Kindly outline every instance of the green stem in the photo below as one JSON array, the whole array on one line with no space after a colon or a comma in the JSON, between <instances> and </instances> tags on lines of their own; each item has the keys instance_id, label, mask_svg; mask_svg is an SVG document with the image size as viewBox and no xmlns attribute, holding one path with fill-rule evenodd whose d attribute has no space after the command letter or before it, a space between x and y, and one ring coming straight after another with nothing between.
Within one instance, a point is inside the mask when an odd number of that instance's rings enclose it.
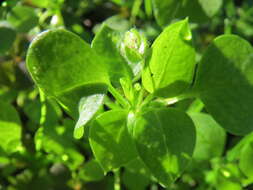
<instances>
[{"instance_id":1,"label":"green stem","mask_svg":"<svg viewBox=\"0 0 253 190\"><path fill-rule=\"evenodd\" d=\"M41 112L40 121L40 125L43 125L45 123L46 117L46 111L47 113L46 104L46 97L44 93L40 88L39 91L40 96L41 108Z\"/></svg>"},{"instance_id":2,"label":"green stem","mask_svg":"<svg viewBox=\"0 0 253 190\"><path fill-rule=\"evenodd\" d=\"M105 98L105 100L104 104L109 108L112 110L122 108L120 106L116 104L111 100L110 99L107 95Z\"/></svg>"},{"instance_id":3,"label":"green stem","mask_svg":"<svg viewBox=\"0 0 253 190\"><path fill-rule=\"evenodd\" d=\"M154 98L154 94L149 94L144 100L141 105L141 107L145 106L147 104Z\"/></svg>"},{"instance_id":4,"label":"green stem","mask_svg":"<svg viewBox=\"0 0 253 190\"><path fill-rule=\"evenodd\" d=\"M133 5L132 8L131 13L131 17L130 21L133 25L134 23L135 25L136 17L138 14L140 10L142 3L143 0L135 0Z\"/></svg>"},{"instance_id":5,"label":"green stem","mask_svg":"<svg viewBox=\"0 0 253 190\"><path fill-rule=\"evenodd\" d=\"M121 189L120 184L120 170L118 169L114 171L114 190L120 190Z\"/></svg>"},{"instance_id":6,"label":"green stem","mask_svg":"<svg viewBox=\"0 0 253 190\"><path fill-rule=\"evenodd\" d=\"M144 93L145 90L142 88L139 93L136 105L137 108L142 104Z\"/></svg>"},{"instance_id":7,"label":"green stem","mask_svg":"<svg viewBox=\"0 0 253 190\"><path fill-rule=\"evenodd\" d=\"M123 108L129 108L130 106L129 102L111 85L110 84L108 89L109 91L118 102Z\"/></svg>"}]
</instances>

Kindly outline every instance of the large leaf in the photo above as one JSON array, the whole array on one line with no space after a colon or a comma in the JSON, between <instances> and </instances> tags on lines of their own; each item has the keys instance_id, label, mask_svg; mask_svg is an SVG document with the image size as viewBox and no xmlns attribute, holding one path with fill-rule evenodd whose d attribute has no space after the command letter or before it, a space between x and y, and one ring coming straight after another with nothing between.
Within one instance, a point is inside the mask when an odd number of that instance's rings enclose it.
<instances>
[{"instance_id":1,"label":"large leaf","mask_svg":"<svg viewBox=\"0 0 253 190\"><path fill-rule=\"evenodd\" d=\"M100 30L96 35L92 42L92 49L94 49L103 59L106 64L106 66L108 69L110 77L110 80L115 84L119 84L119 79L123 77L127 77L130 78L132 74L130 68L126 62L120 54L119 49L119 48L121 37L119 32L112 29L105 24L103 24Z\"/></svg>"},{"instance_id":2,"label":"large leaf","mask_svg":"<svg viewBox=\"0 0 253 190\"><path fill-rule=\"evenodd\" d=\"M224 35L215 39L205 52L202 59L198 70L195 88L199 93L200 97L209 113L211 114L218 123L228 131L234 134L240 135L244 135L253 130L253 100L252 96L253 92L253 50L251 46L248 42L237 36L233 35Z\"/></svg>"},{"instance_id":3,"label":"large leaf","mask_svg":"<svg viewBox=\"0 0 253 190\"><path fill-rule=\"evenodd\" d=\"M29 48L27 56L27 66L29 71L37 85L49 96L55 97L70 114L77 116L78 114L78 102L80 101L81 97L97 93L105 92L105 84L108 83L108 75L105 67L100 57L91 49L90 45L74 34L63 29L56 29L44 32L35 38Z\"/></svg>"},{"instance_id":4,"label":"large leaf","mask_svg":"<svg viewBox=\"0 0 253 190\"><path fill-rule=\"evenodd\" d=\"M175 23L167 27L159 36L155 41L152 46L152 54L149 61L149 65L146 66L143 76L143 83L146 89L150 92L155 91L156 95L160 96L167 97L175 96L181 93L188 88L192 81L195 64L195 51L192 45L192 37L190 29L188 23L187 19L182 21ZM145 74L148 70L149 75Z\"/></svg>"},{"instance_id":5,"label":"large leaf","mask_svg":"<svg viewBox=\"0 0 253 190\"><path fill-rule=\"evenodd\" d=\"M7 18L8 22L12 24L19 32L27 32L36 26L38 22L39 18L38 18L34 9L30 7L26 6L16 5L18 6L14 6L14 8L8 13Z\"/></svg>"},{"instance_id":6,"label":"large leaf","mask_svg":"<svg viewBox=\"0 0 253 190\"><path fill-rule=\"evenodd\" d=\"M21 132L22 134L21 127L21 122L17 112L10 104L0 101L0 148L0 152L4 151L6 153L11 153L17 151L19 147L20 149L21 143Z\"/></svg>"},{"instance_id":7,"label":"large leaf","mask_svg":"<svg viewBox=\"0 0 253 190\"><path fill-rule=\"evenodd\" d=\"M153 0L154 12L155 17L157 22L160 26L165 26L174 18L176 13L181 6L183 2L182 0Z\"/></svg>"},{"instance_id":8,"label":"large leaf","mask_svg":"<svg viewBox=\"0 0 253 190\"><path fill-rule=\"evenodd\" d=\"M144 113L141 117L136 119L136 122L134 128L134 136L136 144L137 149L140 156L143 161L149 169L152 174L157 178L158 182L166 186L172 183L182 172L184 170L191 159L193 152L195 144L195 128L190 118L183 112L174 109L166 108L156 109Z\"/></svg>"},{"instance_id":9,"label":"large leaf","mask_svg":"<svg viewBox=\"0 0 253 190\"><path fill-rule=\"evenodd\" d=\"M190 113L190 115L196 127L197 137L196 145L195 148L193 158L197 160L210 160L211 158L220 156L223 152L226 140L226 134L223 128L222 128L214 121L212 117L207 114L201 113Z\"/></svg>"},{"instance_id":10,"label":"large leaf","mask_svg":"<svg viewBox=\"0 0 253 190\"><path fill-rule=\"evenodd\" d=\"M90 129L89 139L91 147L96 159L97 159L103 168L105 172L118 168L122 166L137 157L136 150L134 144L130 135L127 128L127 112L122 110L113 110L104 113L97 117L94 121Z\"/></svg>"}]
</instances>

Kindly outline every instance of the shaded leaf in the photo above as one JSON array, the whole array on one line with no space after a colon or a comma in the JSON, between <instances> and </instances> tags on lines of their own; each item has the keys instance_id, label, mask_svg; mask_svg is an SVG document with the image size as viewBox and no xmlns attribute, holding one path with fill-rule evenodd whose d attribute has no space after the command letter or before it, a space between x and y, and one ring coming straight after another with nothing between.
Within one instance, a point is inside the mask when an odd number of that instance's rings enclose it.
<instances>
[{"instance_id":1,"label":"shaded leaf","mask_svg":"<svg viewBox=\"0 0 253 190\"><path fill-rule=\"evenodd\" d=\"M164 108L162 109L154 109L145 113L139 118L137 118L134 128L134 136L138 152L141 158L152 174L156 179L157 177L158 182L166 186L170 185L182 172L186 167L191 159L193 152L195 144L195 129L193 123L189 117L183 112L174 109Z\"/></svg>"},{"instance_id":2,"label":"shaded leaf","mask_svg":"<svg viewBox=\"0 0 253 190\"><path fill-rule=\"evenodd\" d=\"M36 26L38 23L39 18L38 18L34 9L30 7L26 6L17 5L13 7L13 9L8 13L7 18L7 20L17 31L22 32L27 32Z\"/></svg>"},{"instance_id":3,"label":"shaded leaf","mask_svg":"<svg viewBox=\"0 0 253 190\"><path fill-rule=\"evenodd\" d=\"M92 49L94 49L102 58L105 63L107 68L109 72L110 79L114 84L118 85L119 83L119 79L123 77L126 77L131 78L132 74L130 69L126 62L120 54L119 49L120 42L121 38L121 36L119 32L112 29L105 24L103 24L100 30L96 35L92 42Z\"/></svg>"},{"instance_id":4,"label":"shaded leaf","mask_svg":"<svg viewBox=\"0 0 253 190\"><path fill-rule=\"evenodd\" d=\"M21 146L21 122L18 114L14 107L7 103L0 101L0 149L0 153L1 151L1 150L7 153L12 153L17 151Z\"/></svg>"},{"instance_id":5,"label":"shaded leaf","mask_svg":"<svg viewBox=\"0 0 253 190\"><path fill-rule=\"evenodd\" d=\"M201 113L192 113L188 114L190 115L196 127L197 136L196 140L196 144L193 156L194 159L199 160L209 160L214 157L218 157L222 155L224 148L226 140L226 134L223 128L222 128L214 121L212 117L207 114Z\"/></svg>"},{"instance_id":6,"label":"shaded leaf","mask_svg":"<svg viewBox=\"0 0 253 190\"><path fill-rule=\"evenodd\" d=\"M0 23L0 39L1 43L0 48L0 54L3 54L7 52L12 46L14 41L15 41L16 37L16 31L12 28L10 26L3 24L5 23Z\"/></svg>"},{"instance_id":7,"label":"shaded leaf","mask_svg":"<svg viewBox=\"0 0 253 190\"><path fill-rule=\"evenodd\" d=\"M196 91L198 91L199 95L207 110L219 124L229 132L238 135L245 135L253 130L253 120L252 116L253 112L253 101L252 97L253 91L253 61L253 50L250 44L240 37L233 35L224 35L215 39L212 44L208 47L203 56L197 73L197 77L195 87Z\"/></svg>"},{"instance_id":8,"label":"shaded leaf","mask_svg":"<svg viewBox=\"0 0 253 190\"><path fill-rule=\"evenodd\" d=\"M89 139L91 147L96 159L97 159L103 168L105 172L118 168L129 162L137 156L134 144L130 135L127 128L127 112L123 110L112 110L99 115L93 122L90 128L90 132Z\"/></svg>"}]
</instances>

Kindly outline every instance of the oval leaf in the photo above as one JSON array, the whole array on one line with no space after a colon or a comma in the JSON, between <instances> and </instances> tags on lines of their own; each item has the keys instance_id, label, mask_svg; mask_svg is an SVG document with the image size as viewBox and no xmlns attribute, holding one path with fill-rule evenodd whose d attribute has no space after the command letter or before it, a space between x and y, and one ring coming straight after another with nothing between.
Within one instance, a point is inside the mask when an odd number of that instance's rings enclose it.
<instances>
[{"instance_id":1,"label":"oval leaf","mask_svg":"<svg viewBox=\"0 0 253 190\"><path fill-rule=\"evenodd\" d=\"M144 70L143 78L143 82L144 86L149 92L153 91L152 85L153 85L156 95L164 97L170 97L178 95L188 88L192 81L195 64L195 51L192 45L192 37L190 29L188 23L187 19L182 21L175 23L167 27L159 36L155 41L152 46L152 54L148 65L150 74L151 80L148 78ZM153 84L151 83L153 80Z\"/></svg>"},{"instance_id":2,"label":"oval leaf","mask_svg":"<svg viewBox=\"0 0 253 190\"><path fill-rule=\"evenodd\" d=\"M7 18L8 22L13 26L14 26L17 31L22 32L27 32L33 28L38 24L39 18L38 18L34 9L30 7L26 6L17 5L8 13Z\"/></svg>"},{"instance_id":3,"label":"oval leaf","mask_svg":"<svg viewBox=\"0 0 253 190\"><path fill-rule=\"evenodd\" d=\"M5 51L8 51L12 46L12 45L16 38L16 34L15 30L8 26L3 23L1 23L0 26L0 39L1 43L0 48L0 54L3 54L7 52Z\"/></svg>"},{"instance_id":4,"label":"oval leaf","mask_svg":"<svg viewBox=\"0 0 253 190\"><path fill-rule=\"evenodd\" d=\"M90 129L89 139L91 147L96 159L97 159L103 168L105 172L118 168L122 166L137 157L136 152L133 141L129 133L128 133L126 117L127 119L127 112L122 110L114 110L103 113L94 120Z\"/></svg>"},{"instance_id":5,"label":"oval leaf","mask_svg":"<svg viewBox=\"0 0 253 190\"><path fill-rule=\"evenodd\" d=\"M177 11L181 5L182 4L182 0L153 0L154 12L155 17L157 22L160 26L166 26L174 17Z\"/></svg>"},{"instance_id":6,"label":"oval leaf","mask_svg":"<svg viewBox=\"0 0 253 190\"><path fill-rule=\"evenodd\" d=\"M103 102L105 95L103 94L95 94L85 97L81 98L80 102L79 103L79 118L75 126L74 133L74 137L78 139L82 137L84 132L84 126L92 119L103 103Z\"/></svg>"},{"instance_id":7,"label":"oval leaf","mask_svg":"<svg viewBox=\"0 0 253 190\"><path fill-rule=\"evenodd\" d=\"M0 152L4 151L6 153L11 153L17 151L18 149L21 145L21 132L22 134L21 127L21 122L18 114L14 107L13 107L9 104L0 101L0 142L1 140L0 147Z\"/></svg>"},{"instance_id":8,"label":"oval leaf","mask_svg":"<svg viewBox=\"0 0 253 190\"><path fill-rule=\"evenodd\" d=\"M143 161L149 169L153 175L157 178L158 182L166 186L170 185L182 172L185 168L191 159L193 152L195 144L195 129L193 123L189 117L183 112L168 108L164 108L162 109L155 109L151 111L144 113L141 117L136 119L136 122L134 128L134 136L138 153Z\"/></svg>"},{"instance_id":9,"label":"oval leaf","mask_svg":"<svg viewBox=\"0 0 253 190\"><path fill-rule=\"evenodd\" d=\"M195 86L197 91L199 92L200 97L208 111L221 126L225 128L228 132L239 135L244 135L253 130L253 101L252 97L253 91L253 50L251 46L248 42L237 36L233 35L224 35L215 39L205 52L200 63Z\"/></svg>"},{"instance_id":10,"label":"oval leaf","mask_svg":"<svg viewBox=\"0 0 253 190\"><path fill-rule=\"evenodd\" d=\"M223 128L222 128L214 121L212 117L207 114L201 113L192 113L188 114L190 115L196 127L197 137L196 144L193 156L194 159L199 160L209 160L214 157L220 157L223 152L226 140L226 134Z\"/></svg>"},{"instance_id":11,"label":"oval leaf","mask_svg":"<svg viewBox=\"0 0 253 190\"><path fill-rule=\"evenodd\" d=\"M47 95L55 97L70 114L77 116L78 114L78 103L82 97L88 95L105 91L105 84L108 83L108 75L105 67L99 56L91 49L90 45L74 34L63 29L57 29L44 32L35 38L29 48L27 56L27 67L35 82Z\"/></svg>"},{"instance_id":12,"label":"oval leaf","mask_svg":"<svg viewBox=\"0 0 253 190\"><path fill-rule=\"evenodd\" d=\"M94 50L100 55L105 63L107 68L109 72L110 78L113 84L119 84L119 79L123 77L126 77L131 78L132 74L130 68L120 54L118 47L121 39L120 33L119 32L112 29L105 24L103 24L99 32L98 32L93 40L91 45Z\"/></svg>"}]
</instances>

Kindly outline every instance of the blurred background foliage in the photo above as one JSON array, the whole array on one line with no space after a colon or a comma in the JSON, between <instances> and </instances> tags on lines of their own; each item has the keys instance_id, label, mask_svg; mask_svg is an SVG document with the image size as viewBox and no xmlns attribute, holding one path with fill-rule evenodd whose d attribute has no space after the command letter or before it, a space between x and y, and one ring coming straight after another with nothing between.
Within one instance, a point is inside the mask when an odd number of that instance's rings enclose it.
<instances>
[{"instance_id":1,"label":"blurred background foliage","mask_svg":"<svg viewBox=\"0 0 253 190\"><path fill-rule=\"evenodd\" d=\"M158 185L155 180L138 160L133 161L119 171L105 175L97 161L93 158L87 137L77 140L73 138L74 121L64 112L54 100L41 100L38 91L29 77L25 65L26 50L34 36L45 30L59 27L63 27L77 34L90 43L102 24L106 23L110 28L124 33L134 27L145 35L151 44L165 26L179 19L188 17L192 28L198 61L209 43L217 36L223 34L238 34L252 43L253 37L253 0L247 0L106 0L5 0L0 3L0 155L0 190L26 190L30 189L47 190L108 190L117 189L114 183L120 181L121 189L132 190L156 190L164 188ZM175 190L211 190L215 189L224 190L230 190L253 189L253 134L243 137L234 136L225 133L223 129L207 114L200 100L185 100L174 105L180 109L187 110L197 127L197 144L192 163L184 174L168 189ZM44 111L46 105L48 112Z\"/></svg>"}]
</instances>

